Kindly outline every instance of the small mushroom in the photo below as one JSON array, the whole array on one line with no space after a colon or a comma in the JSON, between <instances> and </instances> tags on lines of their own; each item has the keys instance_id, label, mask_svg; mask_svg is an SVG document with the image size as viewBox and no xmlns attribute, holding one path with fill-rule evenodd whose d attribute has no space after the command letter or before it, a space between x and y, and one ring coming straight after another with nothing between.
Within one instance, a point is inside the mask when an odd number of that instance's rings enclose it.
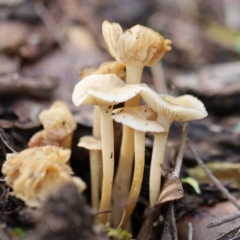
<instances>
[{"instance_id":1,"label":"small mushroom","mask_svg":"<svg viewBox=\"0 0 240 240\"><path fill-rule=\"evenodd\" d=\"M8 186L12 188L16 197L24 201L29 207L41 207L42 203L47 197L66 183L72 183L76 185L81 192L86 188L86 184L79 178L71 176L73 173L71 168L66 163L70 157L71 151L68 149L64 149L54 146L46 146L44 147L36 147L27 149L8 157L7 158L2 167L2 172L5 176L5 180Z\"/></svg>"},{"instance_id":2,"label":"small mushroom","mask_svg":"<svg viewBox=\"0 0 240 240\"><path fill-rule=\"evenodd\" d=\"M98 69L90 68L85 69L82 71L80 73L81 78L87 77L88 76L92 74L109 74L113 73L117 75L117 76L123 80L127 79L126 78L126 67L124 63L116 61L107 61L109 62L104 62L104 63L100 65Z\"/></svg>"},{"instance_id":3,"label":"small mushroom","mask_svg":"<svg viewBox=\"0 0 240 240\"><path fill-rule=\"evenodd\" d=\"M152 109L158 113L158 121L162 123L168 133L171 124L173 121L184 122L201 119L207 116L207 113L203 103L195 97L190 95L185 95L178 97L173 97L164 95L160 95L151 89L145 84L142 84L140 94L143 99ZM150 171L150 206L154 206L159 196L161 179L162 164L163 164L166 145L167 139L167 134L155 134Z\"/></svg>"},{"instance_id":4,"label":"small mushroom","mask_svg":"<svg viewBox=\"0 0 240 240\"><path fill-rule=\"evenodd\" d=\"M129 194L124 216L119 227L124 228L128 221L136 205L140 191L142 182L143 176L145 157L145 132L150 131L150 132L159 133L165 132L165 129L161 123L157 122L157 114L153 110L148 107L144 106L136 106L138 107L124 108L120 108L113 111L112 118L116 121L133 129L134 129L134 143L135 161L134 166L133 177L131 187ZM123 213L120 207L114 204L113 213L113 217L114 225L118 226L121 219ZM124 176L125 171L120 173ZM121 202L124 199L120 199Z\"/></svg>"},{"instance_id":5,"label":"small mushroom","mask_svg":"<svg viewBox=\"0 0 240 240\"><path fill-rule=\"evenodd\" d=\"M126 66L126 84L137 84L141 82L141 77L144 66L154 66L159 62L165 53L171 50L171 41L162 37L159 33L149 28L140 25L136 25L129 29L123 32L123 31L120 25L116 23L111 23L105 20L102 25L102 32L110 54L118 61L123 62ZM116 175L114 185L122 186L119 190L118 188L120 198L114 200L120 204L119 199L126 197L129 188L132 170L133 152L133 147L134 141L133 134L133 130L124 125L120 152L119 164ZM139 95L131 99L125 103L125 107L129 107L138 106L140 103L140 98ZM125 170L125 177L119 173ZM114 192L117 187L114 186Z\"/></svg>"},{"instance_id":6,"label":"small mushroom","mask_svg":"<svg viewBox=\"0 0 240 240\"><path fill-rule=\"evenodd\" d=\"M73 133L77 126L75 120L66 103L59 101L55 101L48 110L44 110L40 113L39 118L42 124L43 124L44 130L37 132L30 140L28 144L29 147L43 146L50 145L60 146L64 148L71 148L72 139Z\"/></svg>"},{"instance_id":7,"label":"small mushroom","mask_svg":"<svg viewBox=\"0 0 240 240\"><path fill-rule=\"evenodd\" d=\"M83 78L88 76L92 74L111 74L111 73L115 74L124 81L126 78L126 67L123 63L115 61L110 61L108 62L102 63L98 69L85 69L81 72L80 73L81 78ZM93 137L94 137L100 140L100 129L99 110L98 106L94 106L94 110L93 125Z\"/></svg>"},{"instance_id":8,"label":"small mushroom","mask_svg":"<svg viewBox=\"0 0 240 240\"><path fill-rule=\"evenodd\" d=\"M81 137L79 142L77 146L82 147L89 150L90 154L90 163L91 183L91 199L92 207L96 210L98 209L99 205L99 180L100 168L100 164L99 160L102 159L98 156L101 152L102 147L101 146L101 141L94 138L95 137L89 136L83 136L85 137Z\"/></svg>"},{"instance_id":9,"label":"small mushroom","mask_svg":"<svg viewBox=\"0 0 240 240\"><path fill-rule=\"evenodd\" d=\"M99 106L100 113L101 135L102 147L103 167L103 171L102 192L99 210L102 213L97 216L101 222L106 223L107 221L108 213L106 213L109 209L112 187L114 168L114 148L113 141L114 143L113 130L113 121L111 117L113 105L124 102L138 94L140 90L140 85L127 85L118 77L114 74L107 74L103 75L99 74L93 74L83 79L75 86L72 97L73 103L77 106L84 104L91 104Z\"/></svg>"},{"instance_id":10,"label":"small mushroom","mask_svg":"<svg viewBox=\"0 0 240 240\"><path fill-rule=\"evenodd\" d=\"M140 83L143 66L153 66L157 64L161 59L163 57L164 53L171 50L171 41L165 39L157 32L149 28L140 25L136 25L129 29L123 32L121 26L116 23L111 23L105 20L102 25L102 30L103 36L108 47L110 54L118 61L122 62L126 64L127 72L127 76L126 83Z\"/></svg>"}]
</instances>

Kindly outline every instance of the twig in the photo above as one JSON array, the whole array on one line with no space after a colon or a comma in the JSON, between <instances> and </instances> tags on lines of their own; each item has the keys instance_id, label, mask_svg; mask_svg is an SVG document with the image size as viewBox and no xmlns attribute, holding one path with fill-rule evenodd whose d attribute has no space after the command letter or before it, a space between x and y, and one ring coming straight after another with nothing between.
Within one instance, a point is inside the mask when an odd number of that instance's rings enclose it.
<instances>
[{"instance_id":1,"label":"twig","mask_svg":"<svg viewBox=\"0 0 240 240\"><path fill-rule=\"evenodd\" d=\"M11 150L12 152L16 153L16 151L8 144L7 140L4 139L7 138L3 135L5 135L3 131L0 129L0 137L5 146Z\"/></svg>"},{"instance_id":2,"label":"twig","mask_svg":"<svg viewBox=\"0 0 240 240\"><path fill-rule=\"evenodd\" d=\"M225 188L222 184L212 173L207 167L202 160L198 155L195 150L192 146L189 140L190 139L187 139L187 143L190 150L194 156L197 162L202 168L208 176L213 182L218 189L226 196L228 200L232 202L236 207L239 211L240 209L240 204L239 204L237 199Z\"/></svg>"},{"instance_id":3,"label":"twig","mask_svg":"<svg viewBox=\"0 0 240 240\"><path fill-rule=\"evenodd\" d=\"M218 218L209 224L208 223L207 228L210 228L215 227L228 222L234 220L238 218L240 218L240 212L238 212L233 214L232 214Z\"/></svg>"},{"instance_id":4,"label":"twig","mask_svg":"<svg viewBox=\"0 0 240 240\"><path fill-rule=\"evenodd\" d=\"M182 133L181 142L177 157L176 162L175 169L173 175L179 178L179 176L182 164L184 152L185 150L186 142L188 130L188 124L186 123L184 123L182 127Z\"/></svg>"},{"instance_id":5,"label":"twig","mask_svg":"<svg viewBox=\"0 0 240 240\"><path fill-rule=\"evenodd\" d=\"M64 47L64 40L63 36L59 33L59 28L58 30L57 25L52 17L49 13L48 11L42 2L36 2L34 5L34 10L50 33L56 42L59 46L59 47L63 49Z\"/></svg>"},{"instance_id":6,"label":"twig","mask_svg":"<svg viewBox=\"0 0 240 240\"><path fill-rule=\"evenodd\" d=\"M192 240L193 238L193 227L191 222L188 222L188 240Z\"/></svg>"},{"instance_id":7,"label":"twig","mask_svg":"<svg viewBox=\"0 0 240 240\"><path fill-rule=\"evenodd\" d=\"M94 215L96 216L101 214L110 213L112 212L112 210L109 210L105 211L98 212Z\"/></svg>"},{"instance_id":8,"label":"twig","mask_svg":"<svg viewBox=\"0 0 240 240\"><path fill-rule=\"evenodd\" d=\"M120 229L121 226L125 217L126 211L126 210L124 207L123 215L119 224L117 228L116 229L116 230Z\"/></svg>"}]
</instances>

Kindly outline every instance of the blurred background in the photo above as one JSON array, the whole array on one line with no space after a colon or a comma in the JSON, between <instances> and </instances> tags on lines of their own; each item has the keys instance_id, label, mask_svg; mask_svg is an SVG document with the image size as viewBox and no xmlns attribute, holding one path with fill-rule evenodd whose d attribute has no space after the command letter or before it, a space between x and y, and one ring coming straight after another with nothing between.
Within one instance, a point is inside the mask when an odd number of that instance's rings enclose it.
<instances>
[{"instance_id":1,"label":"blurred background","mask_svg":"<svg viewBox=\"0 0 240 240\"><path fill-rule=\"evenodd\" d=\"M166 38L172 40L172 51L166 54L160 64L151 70L146 68L143 77L143 81L149 84L159 92L165 92L167 84L169 93L191 92L201 97L210 111L221 114L231 111L236 111L239 106L238 94L240 90L239 76L240 72L239 62L240 44L240 0L211 0L207 1L191 0L176 1L172 0L134 0L130 1L86 0L54 0L50 1L18 0L0 0L0 96L5 107L0 104L0 116L8 119L15 118L22 124L32 120L43 104L48 104L48 100L63 99L72 106L71 95L73 87L79 80L78 72L88 67L97 67L103 62L112 59L107 50L101 32L101 25L103 21L118 22L124 30L138 24L150 27L162 34ZM30 107L31 102L38 104L34 112L25 115L23 108ZM91 123L82 116L80 110L75 109L79 123ZM165 84L153 85L152 78L164 80ZM17 111L13 105L17 104L21 106ZM7 105L11 108L6 111Z\"/></svg>"}]
</instances>

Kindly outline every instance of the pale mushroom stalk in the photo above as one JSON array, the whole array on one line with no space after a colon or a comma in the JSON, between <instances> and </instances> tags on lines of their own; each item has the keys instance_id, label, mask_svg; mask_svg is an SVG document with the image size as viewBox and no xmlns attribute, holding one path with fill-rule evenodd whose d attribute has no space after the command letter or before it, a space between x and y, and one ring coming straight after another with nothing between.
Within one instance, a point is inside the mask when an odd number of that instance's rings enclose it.
<instances>
[{"instance_id":1,"label":"pale mushroom stalk","mask_svg":"<svg viewBox=\"0 0 240 240\"><path fill-rule=\"evenodd\" d=\"M98 181L95 182L94 187L94 188L97 187L98 188L96 193L94 193L94 203L95 201L94 205L99 205L99 193L101 190L100 178L101 180L102 178L102 172L101 174L102 168L102 156L101 151L98 151L92 155L90 151L90 164L91 174L95 176ZM101 140L100 120L100 111L98 106L96 104L93 109L93 122L92 133L94 138L100 140ZM94 164L93 168L91 168L91 164L93 164L94 162ZM98 199L98 203L96 203L96 199ZM92 174L92 169L93 169L93 173Z\"/></svg>"},{"instance_id":2,"label":"pale mushroom stalk","mask_svg":"<svg viewBox=\"0 0 240 240\"><path fill-rule=\"evenodd\" d=\"M93 126L92 130L93 136L94 137L99 140L101 139L100 126L100 112L99 107L95 105L93 111L93 117L94 121L93 122Z\"/></svg>"},{"instance_id":3,"label":"pale mushroom stalk","mask_svg":"<svg viewBox=\"0 0 240 240\"><path fill-rule=\"evenodd\" d=\"M99 106L100 114L101 134L102 148L102 157L104 161L103 164L103 169L102 190L102 194L99 208L99 212L98 219L103 223L107 223L108 213L102 213L108 211L109 211L113 180L114 168L114 152L113 125L113 121L111 117L112 111L113 106L111 105L109 106L104 106L106 107Z\"/></svg>"},{"instance_id":4,"label":"pale mushroom stalk","mask_svg":"<svg viewBox=\"0 0 240 240\"><path fill-rule=\"evenodd\" d=\"M78 146L89 150L90 160L90 166L91 186L91 201L93 209L98 210L99 204L99 188L100 184L98 184L102 181L99 181L100 163L99 164L101 151L102 149L102 145L100 140L92 136L82 136L79 141Z\"/></svg>"},{"instance_id":5,"label":"pale mushroom stalk","mask_svg":"<svg viewBox=\"0 0 240 240\"><path fill-rule=\"evenodd\" d=\"M135 157L134 166L134 171L131 188L128 197L127 205L125 209L124 219L123 220L120 226L122 228L124 228L129 220L135 207L140 193L143 176L145 160L145 148L143 147L145 144L145 132L137 131L139 130L134 130L134 153Z\"/></svg>"},{"instance_id":6,"label":"pale mushroom stalk","mask_svg":"<svg viewBox=\"0 0 240 240\"><path fill-rule=\"evenodd\" d=\"M121 201L127 197L129 190L131 181L132 167L133 163L134 147L134 138L133 129L132 129L125 125L123 125L122 137L120 153L119 162L115 179L114 183L113 194L113 199L114 225L117 226L122 216ZM138 65L134 63L126 63L126 73L127 71L126 82L128 84L135 84L141 82L141 78L143 67ZM138 106L140 103L140 95L138 95L133 98L125 102L125 107L129 107Z\"/></svg>"},{"instance_id":7,"label":"pale mushroom stalk","mask_svg":"<svg viewBox=\"0 0 240 240\"><path fill-rule=\"evenodd\" d=\"M126 83L129 84L137 84L141 83L141 79L143 68L143 66L140 66L135 63L129 62L130 63L126 63ZM140 105L140 96L138 95L133 98L129 100L125 103L125 107L131 107Z\"/></svg>"},{"instance_id":8,"label":"pale mushroom stalk","mask_svg":"<svg viewBox=\"0 0 240 240\"><path fill-rule=\"evenodd\" d=\"M147 107L143 106L135 106L137 107L126 108L122 108L114 110L112 118L116 121L128 126L129 127L134 130L134 151L135 155L133 177L131 187L126 203L125 212L121 211L122 217L118 219L120 223L120 227L124 228L128 222L131 215L136 205L140 191L143 177L144 166L145 156L145 132L149 131L154 132L165 132L165 129L161 123L157 122L157 114L151 109ZM115 218L115 211L114 214L114 223L117 226Z\"/></svg>"},{"instance_id":9,"label":"pale mushroom stalk","mask_svg":"<svg viewBox=\"0 0 240 240\"><path fill-rule=\"evenodd\" d=\"M155 133L154 136L154 142L153 146L151 163L150 168L150 175L149 184L151 189L149 198L151 208L156 203L159 196L160 189L161 183L161 174L163 166L164 159L168 134L166 133ZM166 128L167 133L169 129Z\"/></svg>"},{"instance_id":10,"label":"pale mushroom stalk","mask_svg":"<svg viewBox=\"0 0 240 240\"><path fill-rule=\"evenodd\" d=\"M99 150L92 150L89 152L90 158L90 164L91 190L91 202L93 209L98 210L99 204L99 174L100 170L99 155Z\"/></svg>"}]
</instances>

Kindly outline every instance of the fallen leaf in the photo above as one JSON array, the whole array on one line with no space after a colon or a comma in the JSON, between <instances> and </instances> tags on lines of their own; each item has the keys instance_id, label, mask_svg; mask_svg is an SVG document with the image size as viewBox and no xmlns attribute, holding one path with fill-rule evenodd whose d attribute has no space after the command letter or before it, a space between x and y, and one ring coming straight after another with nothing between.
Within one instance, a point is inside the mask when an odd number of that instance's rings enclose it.
<instances>
[{"instance_id":1,"label":"fallen leaf","mask_svg":"<svg viewBox=\"0 0 240 240\"><path fill-rule=\"evenodd\" d=\"M212 207L203 207L199 209L195 212L188 215L179 221L177 225L179 236L179 240L184 240L188 239L188 233L187 226L188 222L191 222L193 226L193 240L212 240L227 232L231 229L235 227L239 227L240 223L240 219L234 220L217 227L211 228L207 228L208 224L213 221L217 218L230 214L236 213L236 207L230 202L224 202L216 205Z\"/></svg>"},{"instance_id":2,"label":"fallen leaf","mask_svg":"<svg viewBox=\"0 0 240 240\"><path fill-rule=\"evenodd\" d=\"M231 187L239 187L240 181L240 163L219 162L212 162L210 163L206 163L206 165L216 178L224 184L230 184ZM193 168L189 168L188 171L189 175L201 184L208 183L212 181L208 178L208 177L204 171L200 166L197 166Z\"/></svg>"}]
</instances>

